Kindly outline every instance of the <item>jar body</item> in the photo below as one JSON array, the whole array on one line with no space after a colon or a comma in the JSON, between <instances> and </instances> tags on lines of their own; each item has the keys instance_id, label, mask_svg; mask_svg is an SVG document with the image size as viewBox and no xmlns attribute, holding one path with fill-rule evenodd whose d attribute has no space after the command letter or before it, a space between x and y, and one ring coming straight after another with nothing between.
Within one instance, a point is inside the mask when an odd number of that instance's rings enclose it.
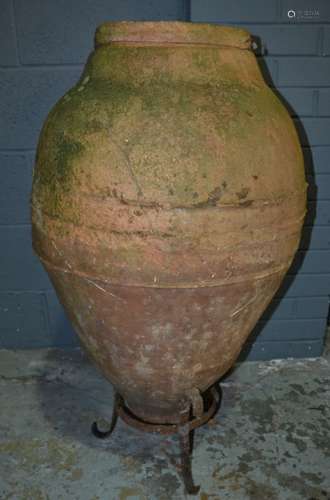
<instances>
[{"instance_id":1,"label":"jar body","mask_svg":"<svg viewBox=\"0 0 330 500\"><path fill-rule=\"evenodd\" d=\"M195 390L204 391L231 367L253 327L276 291L291 262L298 245L307 200L302 155L294 127L287 112L263 81L255 57L249 50L226 44L145 40L140 38L100 44L90 57L79 83L63 97L51 112L41 134L34 177L32 201L33 237L34 245L76 330L87 350L137 415L155 422L175 421L179 403ZM167 23L179 27L187 23ZM230 32L233 28L216 27Z\"/></svg>"}]
</instances>

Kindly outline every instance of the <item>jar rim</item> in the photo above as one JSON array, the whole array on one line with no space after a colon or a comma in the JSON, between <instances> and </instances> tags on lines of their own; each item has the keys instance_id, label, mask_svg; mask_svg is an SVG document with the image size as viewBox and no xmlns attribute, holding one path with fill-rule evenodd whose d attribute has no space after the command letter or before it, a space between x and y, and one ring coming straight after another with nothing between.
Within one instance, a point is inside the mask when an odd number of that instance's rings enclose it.
<instances>
[{"instance_id":1,"label":"jar rim","mask_svg":"<svg viewBox=\"0 0 330 500\"><path fill-rule=\"evenodd\" d=\"M97 29L95 35L95 47L108 44L151 45L191 45L229 47L244 49L251 49L251 36L248 31L237 27L215 24L174 21L119 21L117 22L107 22L100 25Z\"/></svg>"}]
</instances>

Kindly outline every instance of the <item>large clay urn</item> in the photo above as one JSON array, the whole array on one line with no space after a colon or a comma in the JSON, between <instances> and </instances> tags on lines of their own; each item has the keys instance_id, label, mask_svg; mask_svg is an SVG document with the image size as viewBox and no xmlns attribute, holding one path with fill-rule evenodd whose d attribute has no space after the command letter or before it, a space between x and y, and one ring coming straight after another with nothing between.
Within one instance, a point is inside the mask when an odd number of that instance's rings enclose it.
<instances>
[{"instance_id":1,"label":"large clay urn","mask_svg":"<svg viewBox=\"0 0 330 500\"><path fill-rule=\"evenodd\" d=\"M250 45L250 36L245 30L225 26L174 22L120 22L103 24L97 29L94 50L88 60L80 80L52 109L41 131L34 174L32 202L33 244L82 343L134 415L143 420L159 424L178 422L180 408L211 387L234 363L255 324L275 293L289 267L298 246L305 211L306 191L302 154L294 126L285 108L265 83Z\"/></svg>"}]
</instances>

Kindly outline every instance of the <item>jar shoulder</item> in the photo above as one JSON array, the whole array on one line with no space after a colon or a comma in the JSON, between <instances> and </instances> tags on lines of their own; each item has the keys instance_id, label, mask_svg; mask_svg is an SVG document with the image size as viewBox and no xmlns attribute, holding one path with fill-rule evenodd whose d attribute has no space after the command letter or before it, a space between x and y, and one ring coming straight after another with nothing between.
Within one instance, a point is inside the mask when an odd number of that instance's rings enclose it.
<instances>
[{"instance_id":1,"label":"jar shoulder","mask_svg":"<svg viewBox=\"0 0 330 500\"><path fill-rule=\"evenodd\" d=\"M199 85L183 82L167 86L152 84L136 87L103 80L94 80L85 75L76 86L63 97L52 111L44 127L39 146L37 168L41 177L45 174L44 164L52 171L63 171L62 183L69 172L75 172L70 179L75 189L90 190L103 193L106 187L109 193L115 189L124 200L137 199L142 191L146 202L155 202L181 206L191 206L207 204L230 204L288 196L305 189L305 182L302 153L293 123L282 103L267 86L244 86L237 84Z\"/></svg>"}]
</instances>

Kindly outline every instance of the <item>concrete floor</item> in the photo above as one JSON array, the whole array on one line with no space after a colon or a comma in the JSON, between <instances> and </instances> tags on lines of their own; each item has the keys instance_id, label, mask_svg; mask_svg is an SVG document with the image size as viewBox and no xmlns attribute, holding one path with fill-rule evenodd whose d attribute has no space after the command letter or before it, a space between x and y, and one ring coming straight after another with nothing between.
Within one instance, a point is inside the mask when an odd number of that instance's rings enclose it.
<instances>
[{"instance_id":1,"label":"concrete floor","mask_svg":"<svg viewBox=\"0 0 330 500\"><path fill-rule=\"evenodd\" d=\"M51 499L107 500L146 499L169 500L186 498L175 463L177 451L177 439L144 434L129 428L121 421L108 441L98 440L90 434L90 424L97 417L107 417L111 414L112 388L79 351L42 350L38 351L0 351L0 499L36 500ZM330 357L328 353L321 359L295 360L240 364L223 382L224 397L220 411L211 423L196 431L193 470L196 483L201 484L201 491L195 498L202 500L215 499L252 500L330 500Z\"/></svg>"}]
</instances>

